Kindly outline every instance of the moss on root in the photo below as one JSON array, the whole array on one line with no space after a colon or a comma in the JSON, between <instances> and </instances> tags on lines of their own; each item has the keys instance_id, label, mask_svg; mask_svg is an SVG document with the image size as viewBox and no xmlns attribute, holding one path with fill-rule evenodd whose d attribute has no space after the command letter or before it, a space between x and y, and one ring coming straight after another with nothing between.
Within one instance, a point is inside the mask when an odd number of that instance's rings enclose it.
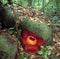
<instances>
[{"instance_id":1,"label":"moss on root","mask_svg":"<svg viewBox=\"0 0 60 59\"><path fill-rule=\"evenodd\" d=\"M28 19L24 19L21 23L20 26L21 24L22 29L26 29L33 32L34 33L38 36L44 38L45 42L46 40L48 44L51 44L52 42L53 36L51 28L48 27L48 25L43 23L32 21Z\"/></svg>"}]
</instances>

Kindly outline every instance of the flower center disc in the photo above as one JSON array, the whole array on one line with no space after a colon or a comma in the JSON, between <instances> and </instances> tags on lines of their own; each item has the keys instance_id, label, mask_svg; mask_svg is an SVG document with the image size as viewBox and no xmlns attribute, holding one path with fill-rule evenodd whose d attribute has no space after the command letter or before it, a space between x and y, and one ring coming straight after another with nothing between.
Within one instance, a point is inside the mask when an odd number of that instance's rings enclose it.
<instances>
[{"instance_id":1,"label":"flower center disc","mask_svg":"<svg viewBox=\"0 0 60 59\"><path fill-rule=\"evenodd\" d=\"M36 45L37 41L37 39L36 38L32 36L28 36L26 40L26 43L32 45Z\"/></svg>"}]
</instances>

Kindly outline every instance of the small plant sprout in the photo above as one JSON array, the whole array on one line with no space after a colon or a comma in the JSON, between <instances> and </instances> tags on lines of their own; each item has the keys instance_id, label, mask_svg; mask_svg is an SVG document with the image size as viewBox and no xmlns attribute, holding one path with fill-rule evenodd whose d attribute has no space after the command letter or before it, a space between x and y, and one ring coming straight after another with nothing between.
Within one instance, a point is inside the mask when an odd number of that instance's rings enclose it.
<instances>
[{"instance_id":1,"label":"small plant sprout","mask_svg":"<svg viewBox=\"0 0 60 59\"><path fill-rule=\"evenodd\" d=\"M38 54L42 55L44 59L48 59L46 58L51 55L51 48L53 47L49 46L45 46L47 47L41 46L41 50L37 52L39 53Z\"/></svg>"}]
</instances>

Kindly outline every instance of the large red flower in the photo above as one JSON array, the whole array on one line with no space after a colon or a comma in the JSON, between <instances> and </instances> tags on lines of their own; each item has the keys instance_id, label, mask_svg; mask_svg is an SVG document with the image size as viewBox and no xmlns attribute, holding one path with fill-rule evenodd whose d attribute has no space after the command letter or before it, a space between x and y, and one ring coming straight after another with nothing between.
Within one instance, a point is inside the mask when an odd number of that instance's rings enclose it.
<instances>
[{"instance_id":1,"label":"large red flower","mask_svg":"<svg viewBox=\"0 0 60 59\"><path fill-rule=\"evenodd\" d=\"M35 53L39 50L39 46L43 45L44 43L44 39L40 37L39 37L35 34L32 32L27 30L23 30L22 35L22 42L23 48L24 48L26 52L31 53Z\"/></svg>"}]
</instances>

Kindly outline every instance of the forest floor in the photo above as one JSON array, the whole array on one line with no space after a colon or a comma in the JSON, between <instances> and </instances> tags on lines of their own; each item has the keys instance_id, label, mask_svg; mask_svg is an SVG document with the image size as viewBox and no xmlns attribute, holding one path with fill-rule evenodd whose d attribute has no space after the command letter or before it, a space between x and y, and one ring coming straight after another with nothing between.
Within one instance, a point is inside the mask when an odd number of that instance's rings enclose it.
<instances>
[{"instance_id":1,"label":"forest floor","mask_svg":"<svg viewBox=\"0 0 60 59\"><path fill-rule=\"evenodd\" d=\"M60 59L60 27L58 27L59 29L59 31L55 30L52 29L51 22L47 16L45 16L43 12L35 9L30 8L26 8L19 6L13 7L11 6L13 9L12 13L15 14L16 13L20 14L20 18L19 16L16 20L17 23L21 23L19 22L22 21L24 18L28 18L32 20L33 21L35 21L47 24L53 31L53 38L52 49L51 47L52 51L51 50L52 54L52 55L46 58L49 59ZM43 59L41 55L33 54L34 55L29 54L29 57L25 59ZM21 45L18 46L20 51L20 55L24 55L23 56L28 54L29 53L25 53ZM16 37L19 38L16 36L16 32L15 32L11 35ZM5 30L2 31L6 31L7 32L6 28ZM56 22L56 24L57 24L57 23ZM59 22L59 24L60 24L60 23ZM10 33L8 33L8 34L9 34Z\"/></svg>"}]
</instances>

